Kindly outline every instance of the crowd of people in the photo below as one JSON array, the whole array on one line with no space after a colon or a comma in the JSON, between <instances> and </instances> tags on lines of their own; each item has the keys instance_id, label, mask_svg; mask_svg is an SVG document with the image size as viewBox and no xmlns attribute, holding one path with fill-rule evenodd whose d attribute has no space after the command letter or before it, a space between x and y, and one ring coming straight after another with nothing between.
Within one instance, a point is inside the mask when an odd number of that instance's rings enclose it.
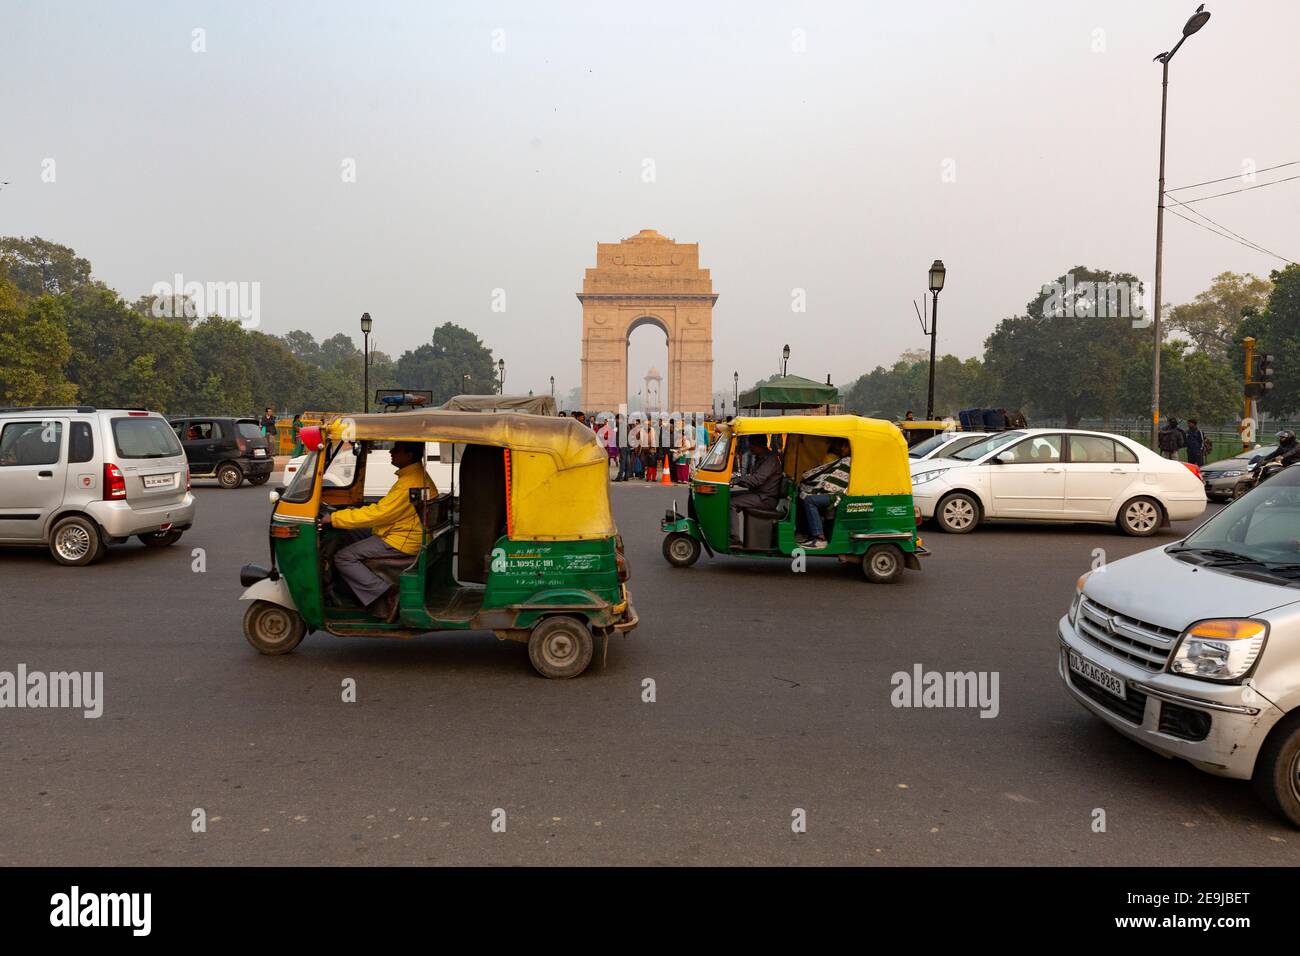
<instances>
[{"instance_id":1,"label":"crowd of people","mask_svg":"<svg viewBox=\"0 0 1300 956\"><path fill-rule=\"evenodd\" d=\"M665 477L672 483L687 483L691 473L703 459L723 423L711 416L698 414L676 415L657 415L598 413L590 419L583 411L560 412L593 430L609 455L611 471L617 470L611 481L620 482L639 480L647 482L661 481Z\"/></svg>"}]
</instances>

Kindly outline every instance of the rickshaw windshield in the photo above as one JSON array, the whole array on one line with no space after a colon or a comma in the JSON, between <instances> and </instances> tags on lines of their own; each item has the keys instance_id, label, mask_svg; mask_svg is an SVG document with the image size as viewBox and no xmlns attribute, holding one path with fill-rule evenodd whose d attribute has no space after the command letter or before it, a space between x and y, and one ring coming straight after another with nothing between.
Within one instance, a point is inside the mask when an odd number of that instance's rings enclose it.
<instances>
[{"instance_id":1,"label":"rickshaw windshield","mask_svg":"<svg viewBox=\"0 0 1300 956\"><path fill-rule=\"evenodd\" d=\"M727 460L729 447L729 434L720 434L698 467L699 470L720 471L724 469Z\"/></svg>"},{"instance_id":2,"label":"rickshaw windshield","mask_svg":"<svg viewBox=\"0 0 1300 956\"><path fill-rule=\"evenodd\" d=\"M293 480L283 494L281 500L291 503L304 503L310 499L314 485L319 451L313 451L307 457L295 475Z\"/></svg>"}]
</instances>

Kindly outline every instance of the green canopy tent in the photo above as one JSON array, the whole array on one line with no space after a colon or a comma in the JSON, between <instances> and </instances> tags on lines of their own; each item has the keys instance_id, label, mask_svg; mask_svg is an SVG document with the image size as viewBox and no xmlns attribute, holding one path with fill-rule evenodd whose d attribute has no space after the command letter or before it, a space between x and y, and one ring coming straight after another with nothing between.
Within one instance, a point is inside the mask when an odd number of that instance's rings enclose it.
<instances>
[{"instance_id":1,"label":"green canopy tent","mask_svg":"<svg viewBox=\"0 0 1300 956\"><path fill-rule=\"evenodd\" d=\"M839 403L839 393L837 388L827 383L822 383L794 375L785 375L739 395L739 407L747 409L757 409L760 413L767 409L809 409Z\"/></svg>"}]
</instances>

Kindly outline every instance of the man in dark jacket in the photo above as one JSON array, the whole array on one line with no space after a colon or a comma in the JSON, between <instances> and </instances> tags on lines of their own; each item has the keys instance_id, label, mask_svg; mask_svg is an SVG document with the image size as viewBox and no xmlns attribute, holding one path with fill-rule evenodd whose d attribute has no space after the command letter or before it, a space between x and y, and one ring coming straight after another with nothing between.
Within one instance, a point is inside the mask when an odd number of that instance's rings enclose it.
<instances>
[{"instance_id":1,"label":"man in dark jacket","mask_svg":"<svg viewBox=\"0 0 1300 956\"><path fill-rule=\"evenodd\" d=\"M1169 416L1158 432L1158 443L1160 452L1165 458L1176 459L1178 450L1186 446L1186 438L1175 417Z\"/></svg>"},{"instance_id":2,"label":"man in dark jacket","mask_svg":"<svg viewBox=\"0 0 1300 956\"><path fill-rule=\"evenodd\" d=\"M733 478L731 484L731 533L733 539L740 540L739 510L749 508L771 509L775 507L780 497L783 473L780 458L771 451L764 435L749 436L748 449L753 458L753 464L748 473Z\"/></svg>"},{"instance_id":3,"label":"man in dark jacket","mask_svg":"<svg viewBox=\"0 0 1300 956\"><path fill-rule=\"evenodd\" d=\"M1187 452L1187 461L1199 467L1204 464L1204 457L1206 450L1206 437L1203 431L1199 429L1197 419L1188 419L1185 440Z\"/></svg>"}]
</instances>

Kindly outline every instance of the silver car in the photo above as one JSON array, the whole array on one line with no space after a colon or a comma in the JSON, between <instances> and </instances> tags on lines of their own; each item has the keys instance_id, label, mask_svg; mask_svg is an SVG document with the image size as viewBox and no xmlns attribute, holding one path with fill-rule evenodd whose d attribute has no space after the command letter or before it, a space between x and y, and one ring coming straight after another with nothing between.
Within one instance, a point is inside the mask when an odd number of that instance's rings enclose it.
<instances>
[{"instance_id":1,"label":"silver car","mask_svg":"<svg viewBox=\"0 0 1300 956\"><path fill-rule=\"evenodd\" d=\"M1239 455L1201 466L1201 473L1207 498L1213 501L1228 500L1237 497L1246 490L1245 480L1249 478L1250 472L1255 462L1277 450L1277 444L1258 446Z\"/></svg>"},{"instance_id":2,"label":"silver car","mask_svg":"<svg viewBox=\"0 0 1300 956\"><path fill-rule=\"evenodd\" d=\"M195 508L186 456L174 432L164 417L144 410L102 410L87 406L62 407L0 408L0 545L46 546L58 563L80 567L101 558L108 544L120 544L134 535L150 548L171 545L193 524Z\"/></svg>"},{"instance_id":3,"label":"silver car","mask_svg":"<svg viewBox=\"0 0 1300 956\"><path fill-rule=\"evenodd\" d=\"M1251 779L1263 802L1300 827L1300 469L1287 470L1222 510L1181 541L1123 559L1080 577L1069 613L1058 622L1059 674L1072 697L1119 732L1165 756L1179 757L1208 772L1232 778Z\"/></svg>"}]
</instances>

